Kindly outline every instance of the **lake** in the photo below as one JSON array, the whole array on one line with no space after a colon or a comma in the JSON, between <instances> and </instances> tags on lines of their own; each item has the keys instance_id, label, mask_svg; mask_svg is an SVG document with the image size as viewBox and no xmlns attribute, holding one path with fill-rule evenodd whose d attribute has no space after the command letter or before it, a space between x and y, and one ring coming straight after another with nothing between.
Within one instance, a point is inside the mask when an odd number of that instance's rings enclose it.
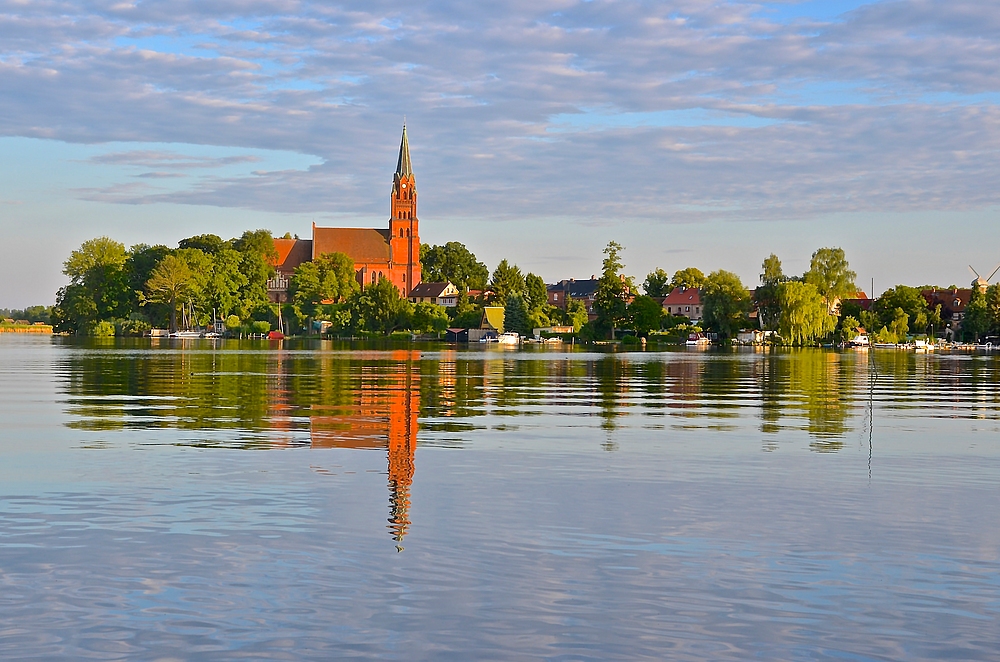
<instances>
[{"instance_id":1,"label":"lake","mask_svg":"<svg viewBox=\"0 0 1000 662\"><path fill-rule=\"evenodd\" d=\"M0 656L7 659L84 660L323 660L338 658L409 660L747 660L998 659L1000 636L1000 356L987 354L738 349L600 353L582 348L356 344L310 341L178 341L0 337Z\"/></svg>"}]
</instances>

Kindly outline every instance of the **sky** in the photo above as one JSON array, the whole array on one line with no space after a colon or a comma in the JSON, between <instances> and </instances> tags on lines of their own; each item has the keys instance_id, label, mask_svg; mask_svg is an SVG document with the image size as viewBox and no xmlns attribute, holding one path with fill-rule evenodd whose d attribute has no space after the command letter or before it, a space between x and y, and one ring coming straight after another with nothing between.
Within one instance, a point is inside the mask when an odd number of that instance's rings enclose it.
<instances>
[{"instance_id":1,"label":"sky","mask_svg":"<svg viewBox=\"0 0 1000 662\"><path fill-rule=\"evenodd\" d=\"M426 243L463 242L491 268L504 257L550 281L598 274L607 241L623 244L626 272L640 280L653 268L736 271L748 286L757 282L762 260L773 251L790 274L803 273L815 248L842 246L865 291L904 284L968 285L970 264L988 274L1000 260L1000 5L980 0L845 0L786 2L515 0L489 3L259 0L0 0L0 263L0 308L53 303L64 258L84 240L106 234L123 242L174 245L183 237L210 232L228 238L257 227L309 237L311 225L385 226L401 127L406 120L420 199L421 239Z\"/></svg>"}]
</instances>

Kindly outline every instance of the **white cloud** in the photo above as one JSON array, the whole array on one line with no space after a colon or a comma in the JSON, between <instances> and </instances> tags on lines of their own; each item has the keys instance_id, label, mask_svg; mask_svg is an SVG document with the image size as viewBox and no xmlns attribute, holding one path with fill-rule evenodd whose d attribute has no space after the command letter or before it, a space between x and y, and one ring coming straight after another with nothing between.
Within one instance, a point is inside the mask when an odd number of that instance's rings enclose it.
<instances>
[{"instance_id":1,"label":"white cloud","mask_svg":"<svg viewBox=\"0 0 1000 662\"><path fill-rule=\"evenodd\" d=\"M87 197L124 202L180 202L283 212L381 214L401 119L407 115L424 208L441 217L557 217L597 225L631 219L657 223L717 220L805 219L829 213L985 209L1000 203L995 173L1000 165L1000 14L988 3L966 0L901 0L865 4L840 17L779 20L757 3L690 0L657 3L602 0L513 0L486 4L203 0L141 2L46 0L24 4L0 0L0 134L93 143L106 141L180 143L236 148L282 150L317 156L323 165L261 173L172 179L171 188L140 187L169 173L215 168L211 163L131 154L101 157L138 168L109 186L88 187Z\"/></svg>"}]
</instances>

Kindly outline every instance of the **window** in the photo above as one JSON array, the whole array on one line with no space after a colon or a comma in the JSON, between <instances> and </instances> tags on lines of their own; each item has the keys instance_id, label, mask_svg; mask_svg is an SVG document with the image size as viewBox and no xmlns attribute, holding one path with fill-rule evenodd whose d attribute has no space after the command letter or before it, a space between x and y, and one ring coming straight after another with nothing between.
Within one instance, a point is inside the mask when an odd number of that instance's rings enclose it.
<instances>
[{"instance_id":1,"label":"window","mask_svg":"<svg viewBox=\"0 0 1000 662\"><path fill-rule=\"evenodd\" d=\"M687 306L685 312L690 312L690 306Z\"/></svg>"},{"instance_id":2,"label":"window","mask_svg":"<svg viewBox=\"0 0 1000 662\"><path fill-rule=\"evenodd\" d=\"M400 227L399 234L400 238L402 238L404 233L403 229L401 228Z\"/></svg>"},{"instance_id":3,"label":"window","mask_svg":"<svg viewBox=\"0 0 1000 662\"><path fill-rule=\"evenodd\" d=\"M402 282L405 283L406 281L406 274L404 273L402 277Z\"/></svg>"},{"instance_id":4,"label":"window","mask_svg":"<svg viewBox=\"0 0 1000 662\"><path fill-rule=\"evenodd\" d=\"M376 281L377 274L373 272L371 276L371 282L374 284Z\"/></svg>"},{"instance_id":5,"label":"window","mask_svg":"<svg viewBox=\"0 0 1000 662\"><path fill-rule=\"evenodd\" d=\"M558 301L559 300L559 296L558 293L554 293L553 295L553 299L554 301Z\"/></svg>"}]
</instances>

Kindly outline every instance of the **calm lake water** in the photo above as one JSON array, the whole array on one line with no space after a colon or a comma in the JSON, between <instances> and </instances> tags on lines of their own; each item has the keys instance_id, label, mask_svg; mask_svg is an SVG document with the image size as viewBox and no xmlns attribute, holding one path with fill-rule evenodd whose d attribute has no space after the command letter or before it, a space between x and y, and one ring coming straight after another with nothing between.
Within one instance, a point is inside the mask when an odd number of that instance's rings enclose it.
<instances>
[{"instance_id":1,"label":"calm lake water","mask_svg":"<svg viewBox=\"0 0 1000 662\"><path fill-rule=\"evenodd\" d=\"M1000 357L983 355L874 352L876 379L867 353L733 350L614 353L425 345L367 346L325 343L92 341L5 336L0 348L0 658L49 660L446 659L902 660L1000 659Z\"/></svg>"}]
</instances>

